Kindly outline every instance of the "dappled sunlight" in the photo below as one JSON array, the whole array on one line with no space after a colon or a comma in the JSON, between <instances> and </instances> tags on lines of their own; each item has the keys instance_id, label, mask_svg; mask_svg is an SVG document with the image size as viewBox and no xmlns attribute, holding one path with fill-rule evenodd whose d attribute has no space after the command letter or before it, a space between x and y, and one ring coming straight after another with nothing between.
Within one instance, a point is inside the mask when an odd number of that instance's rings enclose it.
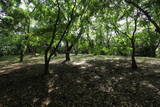
<instances>
[{"instance_id":1,"label":"dappled sunlight","mask_svg":"<svg viewBox=\"0 0 160 107\"><path fill-rule=\"evenodd\" d=\"M58 89L58 87L55 87L55 82L54 77L49 79L47 84L48 88L48 93L51 93Z\"/></svg>"},{"instance_id":2,"label":"dappled sunlight","mask_svg":"<svg viewBox=\"0 0 160 107\"><path fill-rule=\"evenodd\" d=\"M86 69L88 67L84 66L79 67L82 69Z\"/></svg>"},{"instance_id":3,"label":"dappled sunlight","mask_svg":"<svg viewBox=\"0 0 160 107\"><path fill-rule=\"evenodd\" d=\"M157 94L160 95L160 91L158 91Z\"/></svg>"},{"instance_id":4,"label":"dappled sunlight","mask_svg":"<svg viewBox=\"0 0 160 107\"><path fill-rule=\"evenodd\" d=\"M119 57L115 58L117 57L113 58L106 58L104 59L108 59L119 60L123 58L117 58Z\"/></svg>"},{"instance_id":5,"label":"dappled sunlight","mask_svg":"<svg viewBox=\"0 0 160 107\"><path fill-rule=\"evenodd\" d=\"M0 0L0 107L159 107L160 105L160 16L160 0Z\"/></svg>"},{"instance_id":6,"label":"dappled sunlight","mask_svg":"<svg viewBox=\"0 0 160 107\"><path fill-rule=\"evenodd\" d=\"M100 79L101 77L97 75L96 76L95 74L94 79Z\"/></svg>"},{"instance_id":7,"label":"dappled sunlight","mask_svg":"<svg viewBox=\"0 0 160 107\"><path fill-rule=\"evenodd\" d=\"M33 98L32 102L33 100L33 103L36 103L39 99L40 98L35 98L37 97Z\"/></svg>"},{"instance_id":8,"label":"dappled sunlight","mask_svg":"<svg viewBox=\"0 0 160 107\"><path fill-rule=\"evenodd\" d=\"M24 64L22 63L14 63L16 64L11 64L7 66L0 68L0 76L2 74L6 74L11 72L20 70L23 71L29 71L33 70L29 67L27 67L35 64L35 63ZM25 68L25 70L21 70L21 68Z\"/></svg>"},{"instance_id":9,"label":"dappled sunlight","mask_svg":"<svg viewBox=\"0 0 160 107\"><path fill-rule=\"evenodd\" d=\"M55 89L51 87L51 88L48 89L48 93L50 93L54 91Z\"/></svg>"},{"instance_id":10,"label":"dappled sunlight","mask_svg":"<svg viewBox=\"0 0 160 107\"><path fill-rule=\"evenodd\" d=\"M109 84L100 84L99 86L99 90L103 92L112 93L114 91L113 87L108 85Z\"/></svg>"},{"instance_id":11,"label":"dappled sunlight","mask_svg":"<svg viewBox=\"0 0 160 107\"><path fill-rule=\"evenodd\" d=\"M72 64L77 66L81 66L80 69L83 69L81 70L86 69L89 67L92 67L92 64L87 63L87 60L81 60L83 61L73 62Z\"/></svg>"},{"instance_id":12,"label":"dappled sunlight","mask_svg":"<svg viewBox=\"0 0 160 107\"><path fill-rule=\"evenodd\" d=\"M160 89L159 89L152 84L148 82L150 81L142 81L141 84L145 86L154 90L155 91L160 91Z\"/></svg>"},{"instance_id":13,"label":"dappled sunlight","mask_svg":"<svg viewBox=\"0 0 160 107\"><path fill-rule=\"evenodd\" d=\"M86 61L82 61L78 62L73 62L73 65L81 65L86 63Z\"/></svg>"},{"instance_id":14,"label":"dappled sunlight","mask_svg":"<svg viewBox=\"0 0 160 107\"><path fill-rule=\"evenodd\" d=\"M79 79L76 80L77 83L81 83L83 81Z\"/></svg>"},{"instance_id":15,"label":"dappled sunlight","mask_svg":"<svg viewBox=\"0 0 160 107\"><path fill-rule=\"evenodd\" d=\"M26 66L28 66L40 64L44 64L43 63L41 59L42 57L41 56L39 57L26 56L25 61L21 63L16 60L17 61L13 62L11 61L12 62L8 63L10 61L5 62L6 61L2 61L4 65L5 64L6 65L1 67L0 68L0 76L2 74L6 74L11 72L14 71L21 70L21 68L25 68L26 71L30 71L33 70L29 67ZM1 62L0 65L1 66Z\"/></svg>"},{"instance_id":16,"label":"dappled sunlight","mask_svg":"<svg viewBox=\"0 0 160 107\"><path fill-rule=\"evenodd\" d=\"M156 103L154 104L159 104L160 91L159 82L160 84L159 78L159 74L154 72L151 74L145 74L151 70L148 69L156 70L152 69L152 63L148 66L143 66L147 63L142 63L138 62L141 69L136 72L130 71L130 62L125 59L113 60L115 59L99 60L95 59L91 60L82 60L74 61L66 63L62 63L62 61L57 60L50 64L50 69L52 73L47 76L42 76L43 70L43 64L25 64L17 65L11 67L11 72L5 75L0 76L0 84L3 88L2 87L0 94L3 96L0 98L0 102L5 100L6 103L10 103L10 105L19 104L23 102L29 105L42 106L47 106L62 105L68 102L81 104L82 102L85 103L91 102L96 103L97 100L100 104L101 102L110 100L111 102L115 102L115 104L120 105L127 101L129 103L137 104L141 104L143 101L145 105L151 102L146 103L147 99L150 98ZM159 70L157 65L153 65L153 66L157 66L157 70ZM17 69L12 69L12 67L15 68L17 67ZM147 68L147 70L142 68ZM152 97L155 96L155 98Z\"/></svg>"},{"instance_id":17,"label":"dappled sunlight","mask_svg":"<svg viewBox=\"0 0 160 107\"><path fill-rule=\"evenodd\" d=\"M47 106L51 103L51 99L49 97L44 101L43 101L41 106L44 107L42 106Z\"/></svg>"},{"instance_id":18,"label":"dappled sunlight","mask_svg":"<svg viewBox=\"0 0 160 107\"><path fill-rule=\"evenodd\" d=\"M6 73L10 72L14 70L22 68L24 65L19 63L15 63L17 64L11 64L7 66L0 68L0 74L3 73L3 74Z\"/></svg>"},{"instance_id":19,"label":"dappled sunlight","mask_svg":"<svg viewBox=\"0 0 160 107\"><path fill-rule=\"evenodd\" d=\"M160 69L157 69L153 71L156 73L160 73Z\"/></svg>"}]
</instances>

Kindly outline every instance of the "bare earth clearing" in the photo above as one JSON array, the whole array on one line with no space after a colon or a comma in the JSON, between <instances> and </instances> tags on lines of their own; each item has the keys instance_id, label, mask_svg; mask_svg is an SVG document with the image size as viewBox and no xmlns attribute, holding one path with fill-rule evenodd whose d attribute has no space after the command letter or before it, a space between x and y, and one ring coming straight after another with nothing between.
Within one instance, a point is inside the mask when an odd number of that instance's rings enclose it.
<instances>
[{"instance_id":1,"label":"bare earth clearing","mask_svg":"<svg viewBox=\"0 0 160 107\"><path fill-rule=\"evenodd\" d=\"M18 63L18 57L4 57L0 58L0 107L64 107L108 107L156 107L160 106L160 59L151 58L147 58L137 57L137 63L139 67L138 71L134 72L130 70L130 59L122 57L101 56L85 55L71 56L72 61L68 63L62 63L64 59L63 55L59 56L50 63L50 69L51 75L45 76L42 75L43 71L43 57L39 56L35 57L29 55L24 58L24 63Z\"/></svg>"}]
</instances>

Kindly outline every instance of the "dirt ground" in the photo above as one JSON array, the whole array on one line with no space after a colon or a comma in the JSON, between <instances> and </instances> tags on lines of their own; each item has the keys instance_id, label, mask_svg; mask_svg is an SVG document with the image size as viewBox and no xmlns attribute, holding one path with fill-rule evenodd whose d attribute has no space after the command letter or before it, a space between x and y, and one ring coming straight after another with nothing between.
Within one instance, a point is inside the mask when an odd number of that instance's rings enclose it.
<instances>
[{"instance_id":1,"label":"dirt ground","mask_svg":"<svg viewBox=\"0 0 160 107\"><path fill-rule=\"evenodd\" d=\"M136 58L139 69L136 71L132 71L130 68L131 62L129 58L119 57L100 56L86 55L80 55L76 56L72 55L72 62L62 63L64 59L63 56L58 57L50 63L50 70L51 74L46 76L43 75L43 56L32 57L34 56L26 56L23 63L18 63L18 57L6 57L0 58L0 107L159 107L160 105L160 59L150 58L141 58L143 57Z\"/></svg>"}]
</instances>

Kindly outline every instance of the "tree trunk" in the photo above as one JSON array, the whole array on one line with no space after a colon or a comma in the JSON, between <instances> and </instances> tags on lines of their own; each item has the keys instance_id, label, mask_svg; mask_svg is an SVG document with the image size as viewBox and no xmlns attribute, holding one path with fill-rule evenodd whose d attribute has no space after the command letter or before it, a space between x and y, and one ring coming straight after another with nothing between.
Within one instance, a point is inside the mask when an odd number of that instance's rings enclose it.
<instances>
[{"instance_id":1,"label":"tree trunk","mask_svg":"<svg viewBox=\"0 0 160 107\"><path fill-rule=\"evenodd\" d=\"M54 56L57 56L57 52L55 52Z\"/></svg>"},{"instance_id":2,"label":"tree trunk","mask_svg":"<svg viewBox=\"0 0 160 107\"><path fill-rule=\"evenodd\" d=\"M135 35L137 28L138 12L137 10L137 15L136 15L134 20L135 22L135 26L132 37L131 38L132 51L132 55L131 56L132 58L131 57L132 60L132 70L137 70L138 69L137 64L135 58Z\"/></svg>"},{"instance_id":3,"label":"tree trunk","mask_svg":"<svg viewBox=\"0 0 160 107\"><path fill-rule=\"evenodd\" d=\"M23 62L24 56L26 50L26 46L24 45L25 46L21 45L20 48L20 58L19 62Z\"/></svg>"},{"instance_id":4,"label":"tree trunk","mask_svg":"<svg viewBox=\"0 0 160 107\"><path fill-rule=\"evenodd\" d=\"M33 47L33 55L36 56L36 47Z\"/></svg>"},{"instance_id":5,"label":"tree trunk","mask_svg":"<svg viewBox=\"0 0 160 107\"><path fill-rule=\"evenodd\" d=\"M49 74L49 64L48 55L47 57L48 52L45 52L45 61L44 70L44 74L47 75Z\"/></svg>"},{"instance_id":6,"label":"tree trunk","mask_svg":"<svg viewBox=\"0 0 160 107\"><path fill-rule=\"evenodd\" d=\"M47 75L49 74L49 61L45 61L45 65L44 72L45 70L44 74Z\"/></svg>"},{"instance_id":7,"label":"tree trunk","mask_svg":"<svg viewBox=\"0 0 160 107\"><path fill-rule=\"evenodd\" d=\"M78 50L75 50L75 55L78 55Z\"/></svg>"},{"instance_id":8,"label":"tree trunk","mask_svg":"<svg viewBox=\"0 0 160 107\"><path fill-rule=\"evenodd\" d=\"M78 55L78 42L74 47L74 54L77 55Z\"/></svg>"},{"instance_id":9,"label":"tree trunk","mask_svg":"<svg viewBox=\"0 0 160 107\"><path fill-rule=\"evenodd\" d=\"M70 61L70 52L66 52L66 61Z\"/></svg>"},{"instance_id":10,"label":"tree trunk","mask_svg":"<svg viewBox=\"0 0 160 107\"><path fill-rule=\"evenodd\" d=\"M138 67L137 66L135 58L135 43L133 39L132 38L131 44L132 42L132 53L131 57L132 61L132 70L137 70Z\"/></svg>"},{"instance_id":11,"label":"tree trunk","mask_svg":"<svg viewBox=\"0 0 160 107\"><path fill-rule=\"evenodd\" d=\"M19 62L23 62L24 56L23 48L22 50L21 48L20 54L20 58Z\"/></svg>"},{"instance_id":12,"label":"tree trunk","mask_svg":"<svg viewBox=\"0 0 160 107\"><path fill-rule=\"evenodd\" d=\"M152 47L150 53L150 57L156 57L156 48L154 47Z\"/></svg>"},{"instance_id":13,"label":"tree trunk","mask_svg":"<svg viewBox=\"0 0 160 107\"><path fill-rule=\"evenodd\" d=\"M66 42L66 52L65 53L66 57L65 61L70 61L70 49L69 44L67 39Z\"/></svg>"}]
</instances>

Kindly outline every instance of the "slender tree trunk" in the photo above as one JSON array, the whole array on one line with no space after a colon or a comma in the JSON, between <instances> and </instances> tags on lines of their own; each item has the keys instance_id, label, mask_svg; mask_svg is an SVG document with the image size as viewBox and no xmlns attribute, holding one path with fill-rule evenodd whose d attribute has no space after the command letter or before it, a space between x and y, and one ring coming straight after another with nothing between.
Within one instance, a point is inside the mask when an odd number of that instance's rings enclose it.
<instances>
[{"instance_id":1,"label":"slender tree trunk","mask_svg":"<svg viewBox=\"0 0 160 107\"><path fill-rule=\"evenodd\" d=\"M24 53L22 48L20 51L20 58L19 62L23 62L24 57Z\"/></svg>"},{"instance_id":2,"label":"slender tree trunk","mask_svg":"<svg viewBox=\"0 0 160 107\"><path fill-rule=\"evenodd\" d=\"M49 61L45 61L45 65L44 72L45 70L44 74L47 75L49 74Z\"/></svg>"},{"instance_id":3,"label":"slender tree trunk","mask_svg":"<svg viewBox=\"0 0 160 107\"><path fill-rule=\"evenodd\" d=\"M45 52L45 63L44 70L44 74L47 75L49 74L49 63L48 56L48 52Z\"/></svg>"},{"instance_id":4,"label":"slender tree trunk","mask_svg":"<svg viewBox=\"0 0 160 107\"><path fill-rule=\"evenodd\" d=\"M57 56L57 52L55 52L54 56Z\"/></svg>"},{"instance_id":5,"label":"slender tree trunk","mask_svg":"<svg viewBox=\"0 0 160 107\"><path fill-rule=\"evenodd\" d=\"M65 54L66 56L66 60L64 61L70 61L70 55L69 44L67 40L66 41L66 50Z\"/></svg>"},{"instance_id":6,"label":"slender tree trunk","mask_svg":"<svg viewBox=\"0 0 160 107\"><path fill-rule=\"evenodd\" d=\"M25 51L26 53L26 48L28 48L24 45L21 45L20 48L20 58L19 62L23 62Z\"/></svg>"},{"instance_id":7,"label":"slender tree trunk","mask_svg":"<svg viewBox=\"0 0 160 107\"><path fill-rule=\"evenodd\" d=\"M137 30L137 22L139 14L138 16L138 11L137 9L137 15L133 17L135 17L134 20L135 24L134 22L135 25L134 28L135 26L131 39L132 53L131 57L132 61L132 70L137 70L138 69L137 64L135 58L135 34Z\"/></svg>"},{"instance_id":8,"label":"slender tree trunk","mask_svg":"<svg viewBox=\"0 0 160 107\"><path fill-rule=\"evenodd\" d=\"M131 57L132 61L132 70L137 70L138 67L137 66L135 58L135 42L133 38L132 38L131 42L132 46L132 53Z\"/></svg>"},{"instance_id":9,"label":"slender tree trunk","mask_svg":"<svg viewBox=\"0 0 160 107\"><path fill-rule=\"evenodd\" d=\"M33 47L33 55L36 56L36 47Z\"/></svg>"},{"instance_id":10,"label":"slender tree trunk","mask_svg":"<svg viewBox=\"0 0 160 107\"><path fill-rule=\"evenodd\" d=\"M149 53L150 51L149 56L152 57L156 57L156 49L154 46L150 47Z\"/></svg>"},{"instance_id":11,"label":"slender tree trunk","mask_svg":"<svg viewBox=\"0 0 160 107\"><path fill-rule=\"evenodd\" d=\"M78 55L78 50L75 50L75 55Z\"/></svg>"}]
</instances>

